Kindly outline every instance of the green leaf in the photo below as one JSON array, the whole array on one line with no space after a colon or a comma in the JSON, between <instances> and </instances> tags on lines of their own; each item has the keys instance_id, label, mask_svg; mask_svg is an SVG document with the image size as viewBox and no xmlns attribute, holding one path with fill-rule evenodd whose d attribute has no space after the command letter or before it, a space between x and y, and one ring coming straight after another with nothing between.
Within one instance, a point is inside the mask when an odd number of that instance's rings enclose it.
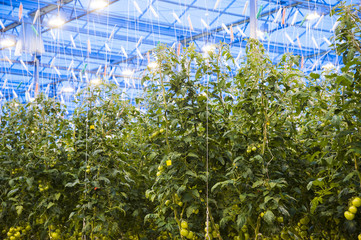
<instances>
[{"instance_id":1,"label":"green leaf","mask_svg":"<svg viewBox=\"0 0 361 240\"><path fill-rule=\"evenodd\" d=\"M53 202L49 202L47 206L47 210L48 209L55 205Z\"/></svg>"},{"instance_id":2,"label":"green leaf","mask_svg":"<svg viewBox=\"0 0 361 240\"><path fill-rule=\"evenodd\" d=\"M198 159L199 158L198 155L192 152L190 152L186 155L189 157L193 157Z\"/></svg>"},{"instance_id":3,"label":"green leaf","mask_svg":"<svg viewBox=\"0 0 361 240\"><path fill-rule=\"evenodd\" d=\"M80 183L79 179L75 179L77 180L75 182L71 182L66 184L65 187L74 187L75 185Z\"/></svg>"},{"instance_id":4,"label":"green leaf","mask_svg":"<svg viewBox=\"0 0 361 240\"><path fill-rule=\"evenodd\" d=\"M272 225L275 219L275 215L274 214L271 210L267 210L264 215L264 218L263 218L268 224Z\"/></svg>"},{"instance_id":5,"label":"green leaf","mask_svg":"<svg viewBox=\"0 0 361 240\"><path fill-rule=\"evenodd\" d=\"M14 189L8 192L7 197L11 197L13 195L20 190L18 189L20 188L15 188L17 189Z\"/></svg>"},{"instance_id":6,"label":"green leaf","mask_svg":"<svg viewBox=\"0 0 361 240\"><path fill-rule=\"evenodd\" d=\"M60 200L59 199L61 195L61 193L56 193L54 196L55 201L56 200Z\"/></svg>"},{"instance_id":7,"label":"green leaf","mask_svg":"<svg viewBox=\"0 0 361 240\"><path fill-rule=\"evenodd\" d=\"M16 206L16 210L18 215L20 215L21 214L23 210L23 206L19 205L21 206Z\"/></svg>"}]
</instances>

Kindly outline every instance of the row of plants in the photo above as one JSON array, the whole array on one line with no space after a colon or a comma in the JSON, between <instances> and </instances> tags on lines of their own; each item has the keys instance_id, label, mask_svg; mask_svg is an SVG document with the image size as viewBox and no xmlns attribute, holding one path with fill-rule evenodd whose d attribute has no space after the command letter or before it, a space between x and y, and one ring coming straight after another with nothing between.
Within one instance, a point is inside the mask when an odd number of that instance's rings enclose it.
<instances>
[{"instance_id":1,"label":"row of plants","mask_svg":"<svg viewBox=\"0 0 361 240\"><path fill-rule=\"evenodd\" d=\"M271 62L260 43L249 39L245 58L237 71L228 44L219 44L207 53L199 53L193 45L184 49L180 55L171 48L159 45L155 51L157 68L149 69L142 78L147 87L135 106L123 100L115 87L109 84L87 87L78 97L78 105L71 117L66 117L65 110L57 101L39 96L33 103L21 104L13 100L2 107L0 135L0 238L5 239L232 239L360 239L361 214L357 211L361 204L361 178L360 165L361 143L361 64L359 7L341 5L334 12L340 22L336 31L335 49L343 58L343 66L340 72L334 69L307 75L299 70L299 58L287 53L277 65Z\"/></svg>"}]
</instances>

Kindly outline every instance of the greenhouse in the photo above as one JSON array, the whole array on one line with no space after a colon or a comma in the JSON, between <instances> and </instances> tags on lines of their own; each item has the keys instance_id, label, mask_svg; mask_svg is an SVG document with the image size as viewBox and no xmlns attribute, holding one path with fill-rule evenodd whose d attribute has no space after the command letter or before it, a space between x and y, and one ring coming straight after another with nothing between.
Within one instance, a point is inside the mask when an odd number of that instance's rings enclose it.
<instances>
[{"instance_id":1,"label":"greenhouse","mask_svg":"<svg viewBox=\"0 0 361 240\"><path fill-rule=\"evenodd\" d=\"M361 0L355 0L130 0L0 0L0 239L11 240L159 240L164 239L187 240L361 240Z\"/></svg>"}]
</instances>

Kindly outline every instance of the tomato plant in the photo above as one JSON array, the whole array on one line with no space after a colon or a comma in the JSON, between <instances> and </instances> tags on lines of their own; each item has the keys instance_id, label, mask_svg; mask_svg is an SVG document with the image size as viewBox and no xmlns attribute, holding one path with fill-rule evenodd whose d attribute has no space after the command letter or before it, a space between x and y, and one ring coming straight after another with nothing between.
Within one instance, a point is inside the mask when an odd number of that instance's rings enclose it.
<instances>
[{"instance_id":1,"label":"tomato plant","mask_svg":"<svg viewBox=\"0 0 361 240\"><path fill-rule=\"evenodd\" d=\"M136 99L136 105L121 99L121 92L103 78L104 85L86 87L76 98L76 107L72 116L67 116L65 106L41 95L33 102L22 104L12 100L3 106L0 122L0 235L2 239L229 239L237 240L252 239L360 239L361 176L360 167L361 142L360 103L361 79L360 6L347 6L342 4L332 12L340 22L336 30L335 49L343 58L342 69L326 69L321 72L306 74L298 70L299 58L286 53L278 63L273 63L267 55L263 46L256 40L248 40L245 57L238 64L231 56L229 46L221 43L210 47L208 52L200 53L195 45L190 45L178 52L167 46L160 45L153 51L157 62L143 74L145 89L143 96Z\"/></svg>"}]
</instances>

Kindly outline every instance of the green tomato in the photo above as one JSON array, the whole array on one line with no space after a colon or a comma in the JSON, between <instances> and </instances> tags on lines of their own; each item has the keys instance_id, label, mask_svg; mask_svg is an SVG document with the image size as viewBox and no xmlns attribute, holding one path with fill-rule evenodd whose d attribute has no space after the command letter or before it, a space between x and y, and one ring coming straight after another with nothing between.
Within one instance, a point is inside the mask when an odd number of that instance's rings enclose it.
<instances>
[{"instance_id":1,"label":"green tomato","mask_svg":"<svg viewBox=\"0 0 361 240\"><path fill-rule=\"evenodd\" d=\"M277 217L277 221L280 223L283 223L284 220L283 217Z\"/></svg>"},{"instance_id":2,"label":"green tomato","mask_svg":"<svg viewBox=\"0 0 361 240\"><path fill-rule=\"evenodd\" d=\"M354 199L353 198L352 205L356 207L361 207L361 198L357 197Z\"/></svg>"},{"instance_id":3,"label":"green tomato","mask_svg":"<svg viewBox=\"0 0 361 240\"><path fill-rule=\"evenodd\" d=\"M257 149L254 145L251 150L254 151L258 150Z\"/></svg>"},{"instance_id":4,"label":"green tomato","mask_svg":"<svg viewBox=\"0 0 361 240\"><path fill-rule=\"evenodd\" d=\"M310 220L307 216L303 218L300 220L300 222L301 224L306 225L310 222Z\"/></svg>"},{"instance_id":5,"label":"green tomato","mask_svg":"<svg viewBox=\"0 0 361 240\"><path fill-rule=\"evenodd\" d=\"M356 207L353 205L349 207L348 211L354 214L358 213L357 212L357 207Z\"/></svg>"},{"instance_id":6,"label":"green tomato","mask_svg":"<svg viewBox=\"0 0 361 240\"><path fill-rule=\"evenodd\" d=\"M189 230L183 229L182 229L180 233L181 233L182 236L187 237L189 232L187 231Z\"/></svg>"},{"instance_id":7,"label":"green tomato","mask_svg":"<svg viewBox=\"0 0 361 240\"><path fill-rule=\"evenodd\" d=\"M347 220L353 220L355 216L354 214L348 211L346 211L345 210L344 215Z\"/></svg>"},{"instance_id":8,"label":"green tomato","mask_svg":"<svg viewBox=\"0 0 361 240\"><path fill-rule=\"evenodd\" d=\"M58 239L59 238L59 234L57 232L53 232L52 231L51 236L53 239Z\"/></svg>"},{"instance_id":9,"label":"green tomato","mask_svg":"<svg viewBox=\"0 0 361 240\"><path fill-rule=\"evenodd\" d=\"M181 224L181 228L186 229L188 228L188 223L186 221L182 221Z\"/></svg>"},{"instance_id":10,"label":"green tomato","mask_svg":"<svg viewBox=\"0 0 361 240\"><path fill-rule=\"evenodd\" d=\"M211 232L212 230L210 226L208 229L208 232ZM204 231L207 233L207 227L205 227Z\"/></svg>"}]
</instances>

